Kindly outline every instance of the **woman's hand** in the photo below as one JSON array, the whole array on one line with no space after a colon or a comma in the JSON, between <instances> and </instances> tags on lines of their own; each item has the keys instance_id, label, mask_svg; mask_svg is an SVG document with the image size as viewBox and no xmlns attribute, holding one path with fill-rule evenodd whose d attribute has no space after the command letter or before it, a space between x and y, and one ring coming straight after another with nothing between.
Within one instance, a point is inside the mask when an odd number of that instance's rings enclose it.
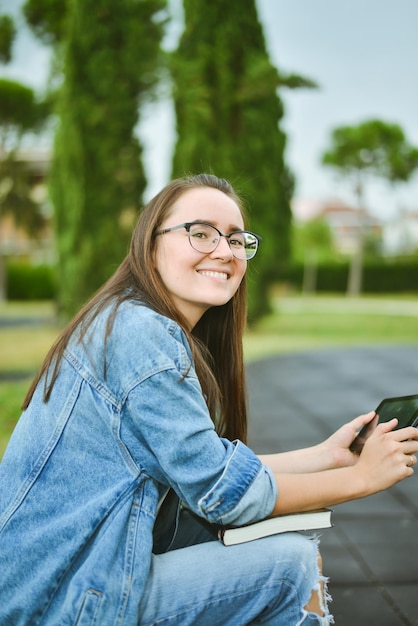
<instances>
[{"instance_id":1,"label":"woman's hand","mask_svg":"<svg viewBox=\"0 0 418 626\"><path fill-rule=\"evenodd\" d=\"M379 424L365 443L356 467L366 481L366 490L372 493L386 489L399 481L411 476L414 472L413 467L417 462L416 455L418 451L418 429L413 426L395 430L398 420L395 418L387 422Z\"/></svg>"},{"instance_id":2,"label":"woman's hand","mask_svg":"<svg viewBox=\"0 0 418 626\"><path fill-rule=\"evenodd\" d=\"M341 427L333 434L321 443L308 448L281 453L265 455L259 455L261 462L271 468L275 474L302 474L320 472L340 468L350 467L356 465L362 455L351 452L350 447L356 436L363 426L373 421L377 417L375 411L359 416ZM391 431L396 425L396 420L393 425L388 427Z\"/></svg>"},{"instance_id":3,"label":"woman's hand","mask_svg":"<svg viewBox=\"0 0 418 626\"><path fill-rule=\"evenodd\" d=\"M388 422L378 424L363 446L361 454L356 454L350 451L350 446L359 430L377 416L374 411L358 417L343 426L321 444L304 450L267 456L268 463L276 475L279 495L271 515L276 515L311 510L325 506L331 506L377 493L412 475L417 462L418 446L418 429L414 427L394 430L397 424L396 418ZM289 463L293 471L289 473Z\"/></svg>"},{"instance_id":4,"label":"woman's hand","mask_svg":"<svg viewBox=\"0 0 418 626\"><path fill-rule=\"evenodd\" d=\"M340 428L336 432L323 442L308 448L273 454L259 456L261 462L270 467L274 473L303 473L320 472L331 469L341 468L354 465L358 460L358 455L351 452L349 448L359 430L376 416L374 411L365 415L361 415Z\"/></svg>"},{"instance_id":5,"label":"woman's hand","mask_svg":"<svg viewBox=\"0 0 418 626\"><path fill-rule=\"evenodd\" d=\"M375 414L373 412L359 417L342 427L322 444L316 448L316 454L320 453L323 465L328 464L331 453L336 460L334 467L328 469L324 467L318 472L299 474L276 474L279 494L272 515L278 515L294 512L311 510L325 506L331 506L355 499L362 498L386 489L415 473L413 467L417 463L418 445L418 429L414 427L394 430L397 424L396 419L378 425L365 443L360 455L353 454L349 448L357 430L372 420ZM324 459L325 454L328 454L328 459Z\"/></svg>"},{"instance_id":6,"label":"woman's hand","mask_svg":"<svg viewBox=\"0 0 418 626\"><path fill-rule=\"evenodd\" d=\"M319 445L321 452L330 458L330 468L339 468L354 465L358 460L360 456L350 451L350 446L354 440L357 434L361 429L365 425L372 421L376 416L375 410L366 414L359 416L353 420L345 424L341 427L321 444Z\"/></svg>"}]
</instances>

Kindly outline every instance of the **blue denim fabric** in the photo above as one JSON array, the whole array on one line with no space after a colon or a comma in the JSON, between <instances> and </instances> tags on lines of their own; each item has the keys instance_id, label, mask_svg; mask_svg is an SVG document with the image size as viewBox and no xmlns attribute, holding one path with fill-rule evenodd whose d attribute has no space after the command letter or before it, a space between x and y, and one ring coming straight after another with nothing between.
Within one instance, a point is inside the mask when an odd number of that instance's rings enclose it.
<instances>
[{"instance_id":1,"label":"blue denim fabric","mask_svg":"<svg viewBox=\"0 0 418 626\"><path fill-rule=\"evenodd\" d=\"M324 626L334 622L326 607L324 618L303 609L309 600L313 589L317 588L320 577L317 565L317 548L315 540L297 533L285 533L238 545L226 546L217 541L211 541L153 556L150 571L141 605L141 626L246 626L250 625L277 626Z\"/></svg>"},{"instance_id":2,"label":"blue denim fabric","mask_svg":"<svg viewBox=\"0 0 418 626\"><path fill-rule=\"evenodd\" d=\"M270 472L244 444L219 438L214 430L191 359L191 351L179 326L138 303L128 302L120 307L106 347L106 377L104 373L104 336L109 310L101 314L83 342L72 341L67 349L49 403L42 401L43 383L37 389L29 408L22 414L0 466L0 624L23 625L58 625L83 624L135 626L141 622L139 609L152 564L152 533L158 500L170 485L191 510L213 523L242 524L266 517L272 510L277 494L275 482Z\"/></svg>"}]
</instances>

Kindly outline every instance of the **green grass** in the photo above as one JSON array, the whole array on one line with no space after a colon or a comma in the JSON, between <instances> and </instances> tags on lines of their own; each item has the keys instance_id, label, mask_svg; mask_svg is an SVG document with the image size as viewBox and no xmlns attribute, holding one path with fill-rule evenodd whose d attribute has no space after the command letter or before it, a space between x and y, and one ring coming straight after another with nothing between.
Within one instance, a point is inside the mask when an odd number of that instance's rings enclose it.
<instances>
[{"instance_id":1,"label":"green grass","mask_svg":"<svg viewBox=\"0 0 418 626\"><path fill-rule=\"evenodd\" d=\"M0 458L2 457L11 433L16 423L21 411L20 409L22 402L30 383L30 379L18 382L5 382L0 384Z\"/></svg>"},{"instance_id":2,"label":"green grass","mask_svg":"<svg viewBox=\"0 0 418 626\"><path fill-rule=\"evenodd\" d=\"M38 368L46 352L59 333L59 328L55 321L54 313L52 304L43 302L37 303L22 303L8 302L0 304L0 372L19 372L26 371L30 372ZM23 319L32 320L32 326L12 326L4 323L12 319L19 321ZM43 321L38 323L38 319Z\"/></svg>"},{"instance_id":3,"label":"green grass","mask_svg":"<svg viewBox=\"0 0 418 626\"><path fill-rule=\"evenodd\" d=\"M255 328L248 331L244 340L245 353L247 361L278 353L299 351L332 347L340 347L370 344L418 344L418 299L398 300L368 298L350 299L343 297L304 298L300 297L285 297L276 299L274 313L260 321Z\"/></svg>"},{"instance_id":4,"label":"green grass","mask_svg":"<svg viewBox=\"0 0 418 626\"><path fill-rule=\"evenodd\" d=\"M0 329L0 372L32 372L38 368L47 351L57 337L59 331L57 327L52 326L50 327L16 328Z\"/></svg>"},{"instance_id":5,"label":"green grass","mask_svg":"<svg viewBox=\"0 0 418 626\"><path fill-rule=\"evenodd\" d=\"M0 304L0 375L8 374L5 380L0 383L0 459L3 454L12 430L21 412L20 408L32 378L42 361L47 351L59 333L59 328L55 321L53 305L48 302L35 302L25 303L8 302ZM26 319L37 320L42 319L46 322L26 327L2 325L2 323L12 318L17 320ZM19 374L19 380L15 382L9 374Z\"/></svg>"},{"instance_id":6,"label":"green grass","mask_svg":"<svg viewBox=\"0 0 418 626\"><path fill-rule=\"evenodd\" d=\"M0 303L0 319L13 317L17 319L31 317L33 318L44 317L52 319L54 316L54 306L52 302L47 301L15 302L6 301L6 302Z\"/></svg>"},{"instance_id":7,"label":"green grass","mask_svg":"<svg viewBox=\"0 0 418 626\"><path fill-rule=\"evenodd\" d=\"M346 346L378 344L418 344L418 297L347 298L343 296L333 297L282 297L274 298L275 312L259 322L257 326L247 332L244 341L245 357L247 361L280 353ZM2 318L44 318L46 323L29 327L0 327L0 374L8 372L29 373L26 380L0 382L0 459L3 453L11 432L20 413L20 407L32 376L60 331L54 320L52 304L46 303L7 303L0 305L0 323Z\"/></svg>"}]
</instances>

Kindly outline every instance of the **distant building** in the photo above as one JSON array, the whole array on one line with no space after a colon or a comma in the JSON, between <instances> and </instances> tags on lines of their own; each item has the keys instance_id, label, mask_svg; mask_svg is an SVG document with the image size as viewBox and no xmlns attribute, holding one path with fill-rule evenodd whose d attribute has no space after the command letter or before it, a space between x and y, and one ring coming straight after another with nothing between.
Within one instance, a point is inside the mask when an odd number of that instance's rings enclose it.
<instances>
[{"instance_id":1,"label":"distant building","mask_svg":"<svg viewBox=\"0 0 418 626\"><path fill-rule=\"evenodd\" d=\"M12 214L2 210L0 217L0 253L6 257L25 257L36 263L53 262L55 255L52 224L52 208L48 202L47 185L47 178L50 162L50 150L41 149L32 149L28 150L19 150L16 160L25 163L27 168L32 199L40 206L41 211L46 218L46 226L43 232L35 239L30 238L26 231L18 226Z\"/></svg>"},{"instance_id":2,"label":"distant building","mask_svg":"<svg viewBox=\"0 0 418 626\"><path fill-rule=\"evenodd\" d=\"M364 240L371 239L379 239L382 235L382 223L365 210L354 209L342 203L333 202L325 205L319 214L328 224L332 233L335 246L337 250L344 254L352 254L357 248L361 228Z\"/></svg>"},{"instance_id":3,"label":"distant building","mask_svg":"<svg viewBox=\"0 0 418 626\"><path fill-rule=\"evenodd\" d=\"M383 250L384 254L389 255L396 256L404 254L411 254L418 251L418 212L413 212L409 213L403 212L399 217L389 223L384 230L383 237Z\"/></svg>"},{"instance_id":4,"label":"distant building","mask_svg":"<svg viewBox=\"0 0 418 626\"><path fill-rule=\"evenodd\" d=\"M330 200L322 202L318 202L308 203L295 200L292 207L295 219L304 222L308 221L315 218L323 218L330 228L336 250L344 254L351 254L356 250L359 237L359 232L361 228L365 239L373 238L377 239L381 238L383 227L381 222L376 218L366 211L353 208L338 200Z\"/></svg>"}]
</instances>

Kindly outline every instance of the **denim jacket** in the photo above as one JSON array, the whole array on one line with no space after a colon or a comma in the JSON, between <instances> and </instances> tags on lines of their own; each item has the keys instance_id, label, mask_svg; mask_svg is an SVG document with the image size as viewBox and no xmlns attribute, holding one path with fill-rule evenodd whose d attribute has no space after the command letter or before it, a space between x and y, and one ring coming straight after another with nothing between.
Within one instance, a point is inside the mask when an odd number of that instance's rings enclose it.
<instances>
[{"instance_id":1,"label":"denim jacket","mask_svg":"<svg viewBox=\"0 0 418 626\"><path fill-rule=\"evenodd\" d=\"M266 517L273 509L277 491L272 474L244 444L219 438L215 432L191 359L191 351L184 334L175 322L134 301L128 301L119 306L112 331L104 347L104 337L109 310L98 315L82 343L73 338L67 347L50 400L43 403L43 381L39 384L29 407L20 418L0 466L0 622L1 626L42 625L139 625L138 609L152 558L152 533L159 498L171 486L190 509L210 522L221 524L243 524Z\"/></svg>"}]
</instances>

